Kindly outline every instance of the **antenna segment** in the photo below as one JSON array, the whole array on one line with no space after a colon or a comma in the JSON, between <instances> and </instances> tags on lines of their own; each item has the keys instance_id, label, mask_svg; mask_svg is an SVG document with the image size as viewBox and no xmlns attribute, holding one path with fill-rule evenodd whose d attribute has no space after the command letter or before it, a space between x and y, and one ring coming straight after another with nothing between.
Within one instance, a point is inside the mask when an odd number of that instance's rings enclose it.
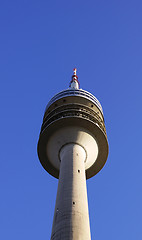
<instances>
[{"instance_id":1,"label":"antenna segment","mask_svg":"<svg viewBox=\"0 0 142 240\"><path fill-rule=\"evenodd\" d=\"M80 88L80 84L78 80L78 76L76 74L77 69L75 67L73 70L72 81L71 79L69 87L73 89L79 89Z\"/></svg>"}]
</instances>

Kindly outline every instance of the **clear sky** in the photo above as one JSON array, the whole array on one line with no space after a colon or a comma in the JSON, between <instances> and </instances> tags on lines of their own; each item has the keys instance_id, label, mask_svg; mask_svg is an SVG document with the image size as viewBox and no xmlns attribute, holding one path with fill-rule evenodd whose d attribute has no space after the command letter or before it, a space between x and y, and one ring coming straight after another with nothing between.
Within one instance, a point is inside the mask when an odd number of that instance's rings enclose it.
<instances>
[{"instance_id":1,"label":"clear sky","mask_svg":"<svg viewBox=\"0 0 142 240\"><path fill-rule=\"evenodd\" d=\"M70 1L64 0L11 0L0 1L0 95L1 99L0 104L1 115L0 120L0 158L1 162L0 173L0 240L50 239L57 187L58 181L48 174L42 167L37 156L37 143L45 107L52 96L58 92L67 88L71 77L73 68L77 67L79 80L82 88L89 91L96 96L103 106L104 114L110 150L107 163L99 174L87 181L92 240L127 240L142 239L142 126L142 33L142 0L74 0Z\"/></svg>"}]
</instances>

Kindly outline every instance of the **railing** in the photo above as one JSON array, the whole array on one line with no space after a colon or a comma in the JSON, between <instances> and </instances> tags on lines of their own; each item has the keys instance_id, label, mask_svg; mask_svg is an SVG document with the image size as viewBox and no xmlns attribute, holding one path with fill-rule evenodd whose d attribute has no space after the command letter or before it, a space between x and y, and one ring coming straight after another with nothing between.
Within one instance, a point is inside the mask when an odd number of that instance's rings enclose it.
<instances>
[{"instance_id":1,"label":"railing","mask_svg":"<svg viewBox=\"0 0 142 240\"><path fill-rule=\"evenodd\" d=\"M106 134L105 126L103 122L101 120L101 122L97 119L95 115L94 116L84 111L80 111L73 109L68 110L59 112L56 114L55 114L49 118L46 119L46 121L44 121L41 128L41 132L49 125L53 122L59 119L61 119L73 117L81 118L89 120L98 125L104 132Z\"/></svg>"},{"instance_id":2,"label":"railing","mask_svg":"<svg viewBox=\"0 0 142 240\"><path fill-rule=\"evenodd\" d=\"M55 103L55 101L67 96L75 96L84 97L91 101L99 108L103 115L103 111L100 103L95 96L94 96L90 93L84 90L80 89L69 89L62 91L55 95L49 102L46 107L45 112L54 101Z\"/></svg>"}]
</instances>

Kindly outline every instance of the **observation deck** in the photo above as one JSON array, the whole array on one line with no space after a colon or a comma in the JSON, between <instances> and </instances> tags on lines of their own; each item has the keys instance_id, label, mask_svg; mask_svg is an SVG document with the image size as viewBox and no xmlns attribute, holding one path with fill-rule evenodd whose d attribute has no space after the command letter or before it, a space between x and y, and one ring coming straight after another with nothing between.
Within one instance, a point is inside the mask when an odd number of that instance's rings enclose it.
<instances>
[{"instance_id":1,"label":"observation deck","mask_svg":"<svg viewBox=\"0 0 142 240\"><path fill-rule=\"evenodd\" d=\"M69 143L76 143L81 146L85 149L87 158L85 164L86 178L90 178L96 174L101 170L105 163L107 159L108 153L108 145L106 132L103 113L102 107L100 103L95 96L88 92L79 88L78 78L74 73L69 89L61 91L52 98L47 105L45 111L38 144L38 155L41 163L45 169L52 175L57 178L59 178L60 164L60 152L63 146Z\"/></svg>"}]
</instances>

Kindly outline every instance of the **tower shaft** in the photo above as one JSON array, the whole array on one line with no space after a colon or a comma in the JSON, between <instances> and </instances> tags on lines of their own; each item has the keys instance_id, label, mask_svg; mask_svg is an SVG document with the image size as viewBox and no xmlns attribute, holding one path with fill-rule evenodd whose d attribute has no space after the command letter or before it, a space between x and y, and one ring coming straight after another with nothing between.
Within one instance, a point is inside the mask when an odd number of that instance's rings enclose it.
<instances>
[{"instance_id":1,"label":"tower shaft","mask_svg":"<svg viewBox=\"0 0 142 240\"><path fill-rule=\"evenodd\" d=\"M60 171L59 178L57 195L54 216L52 231L51 240L90 240L91 238L90 233L90 229L88 208L87 191L86 184L85 165L84 163L87 157L84 148L77 144L73 143L69 143L62 147L60 154Z\"/></svg>"}]
</instances>

